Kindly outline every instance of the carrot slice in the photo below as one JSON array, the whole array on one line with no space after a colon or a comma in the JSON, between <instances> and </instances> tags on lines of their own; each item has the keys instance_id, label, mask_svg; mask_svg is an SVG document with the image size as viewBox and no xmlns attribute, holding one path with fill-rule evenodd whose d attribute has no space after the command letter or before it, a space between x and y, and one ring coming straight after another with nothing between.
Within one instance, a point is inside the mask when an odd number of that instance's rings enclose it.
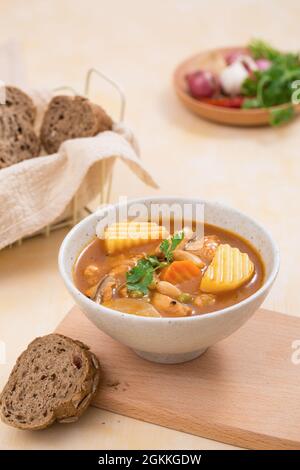
<instances>
[{"instance_id":1,"label":"carrot slice","mask_svg":"<svg viewBox=\"0 0 300 470\"><path fill-rule=\"evenodd\" d=\"M161 275L161 279L165 281L169 282L173 284L179 284L182 282L192 279L200 274L200 270L193 262L188 260L182 261L175 261L170 264L167 268L165 268Z\"/></svg>"}]
</instances>

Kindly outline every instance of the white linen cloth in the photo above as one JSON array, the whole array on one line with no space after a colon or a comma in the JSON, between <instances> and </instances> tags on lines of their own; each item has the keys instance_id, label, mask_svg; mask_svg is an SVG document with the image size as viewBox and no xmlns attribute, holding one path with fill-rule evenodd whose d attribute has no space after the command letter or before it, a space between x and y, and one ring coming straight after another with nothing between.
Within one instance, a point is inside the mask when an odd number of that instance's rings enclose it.
<instances>
[{"instance_id":1,"label":"white linen cloth","mask_svg":"<svg viewBox=\"0 0 300 470\"><path fill-rule=\"evenodd\" d=\"M121 123L114 125L113 130L103 132L94 137L74 139L64 142L57 153L30 159L0 170L0 249L12 243L21 238L34 233L60 218L70 207L70 203L76 193L78 197L78 209L82 208L98 195L102 184L106 183L103 178L103 162L105 162L105 174L108 178L112 171L116 159L120 159L146 184L156 188L158 187L138 155L138 148L134 137L129 129ZM19 70L18 66L13 67L8 63L10 59L16 60L16 53L12 54L7 53L11 45L0 47L0 79L5 78L5 83L11 84L20 83L13 76L8 83L8 74L4 71L6 62L6 70ZM52 93L45 91L29 91L38 109L38 115L36 128L38 132L44 111Z\"/></svg>"}]
</instances>

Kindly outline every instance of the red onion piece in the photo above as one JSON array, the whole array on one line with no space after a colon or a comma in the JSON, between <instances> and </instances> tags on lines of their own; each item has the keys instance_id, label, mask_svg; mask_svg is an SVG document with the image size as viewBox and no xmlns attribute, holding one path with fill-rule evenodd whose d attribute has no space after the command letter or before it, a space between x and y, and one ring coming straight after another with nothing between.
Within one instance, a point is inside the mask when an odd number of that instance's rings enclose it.
<instances>
[{"instance_id":1,"label":"red onion piece","mask_svg":"<svg viewBox=\"0 0 300 470\"><path fill-rule=\"evenodd\" d=\"M186 75L186 79L188 87L190 93L194 98L199 99L206 97L207 98L211 97L219 91L219 83L217 77L208 71L204 71L198 70L200 71L193 72Z\"/></svg>"}]
</instances>

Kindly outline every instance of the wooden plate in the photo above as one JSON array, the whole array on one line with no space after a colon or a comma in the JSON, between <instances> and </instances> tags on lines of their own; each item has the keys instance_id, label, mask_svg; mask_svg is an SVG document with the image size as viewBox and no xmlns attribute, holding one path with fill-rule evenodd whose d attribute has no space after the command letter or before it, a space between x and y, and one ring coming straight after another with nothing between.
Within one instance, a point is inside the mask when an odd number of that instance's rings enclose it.
<instances>
[{"instance_id":1,"label":"wooden plate","mask_svg":"<svg viewBox=\"0 0 300 470\"><path fill-rule=\"evenodd\" d=\"M272 107L267 109L250 109L252 110L241 109L223 108L199 101L189 95L185 79L185 74L201 69L211 71L218 74L225 65L224 58L224 54L236 51L248 51L244 47L229 47L216 49L198 54L188 59L179 65L175 71L174 76L174 84L176 92L179 98L188 109L200 116L204 118L221 124L237 126L260 126L269 124L269 120L270 110L278 109L283 106ZM295 105L296 114L300 113L300 105Z\"/></svg>"}]
</instances>

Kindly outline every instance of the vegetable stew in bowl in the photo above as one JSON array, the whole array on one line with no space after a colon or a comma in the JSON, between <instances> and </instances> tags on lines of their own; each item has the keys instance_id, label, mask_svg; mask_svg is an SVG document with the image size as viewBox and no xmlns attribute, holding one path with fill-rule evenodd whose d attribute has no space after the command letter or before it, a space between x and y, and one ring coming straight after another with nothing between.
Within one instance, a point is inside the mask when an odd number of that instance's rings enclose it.
<instances>
[{"instance_id":1,"label":"vegetable stew in bowl","mask_svg":"<svg viewBox=\"0 0 300 470\"><path fill-rule=\"evenodd\" d=\"M223 309L240 302L254 293L262 286L264 278L264 268L263 263L256 249L247 241L236 234L212 225L204 224L201 236L196 234L194 224L187 225L180 231L170 230L170 234L163 226L148 222L122 222L107 226L103 238L95 238L82 250L75 263L73 271L74 283L80 291L95 302L115 310L135 315L155 317L182 317L198 315Z\"/></svg>"}]
</instances>

